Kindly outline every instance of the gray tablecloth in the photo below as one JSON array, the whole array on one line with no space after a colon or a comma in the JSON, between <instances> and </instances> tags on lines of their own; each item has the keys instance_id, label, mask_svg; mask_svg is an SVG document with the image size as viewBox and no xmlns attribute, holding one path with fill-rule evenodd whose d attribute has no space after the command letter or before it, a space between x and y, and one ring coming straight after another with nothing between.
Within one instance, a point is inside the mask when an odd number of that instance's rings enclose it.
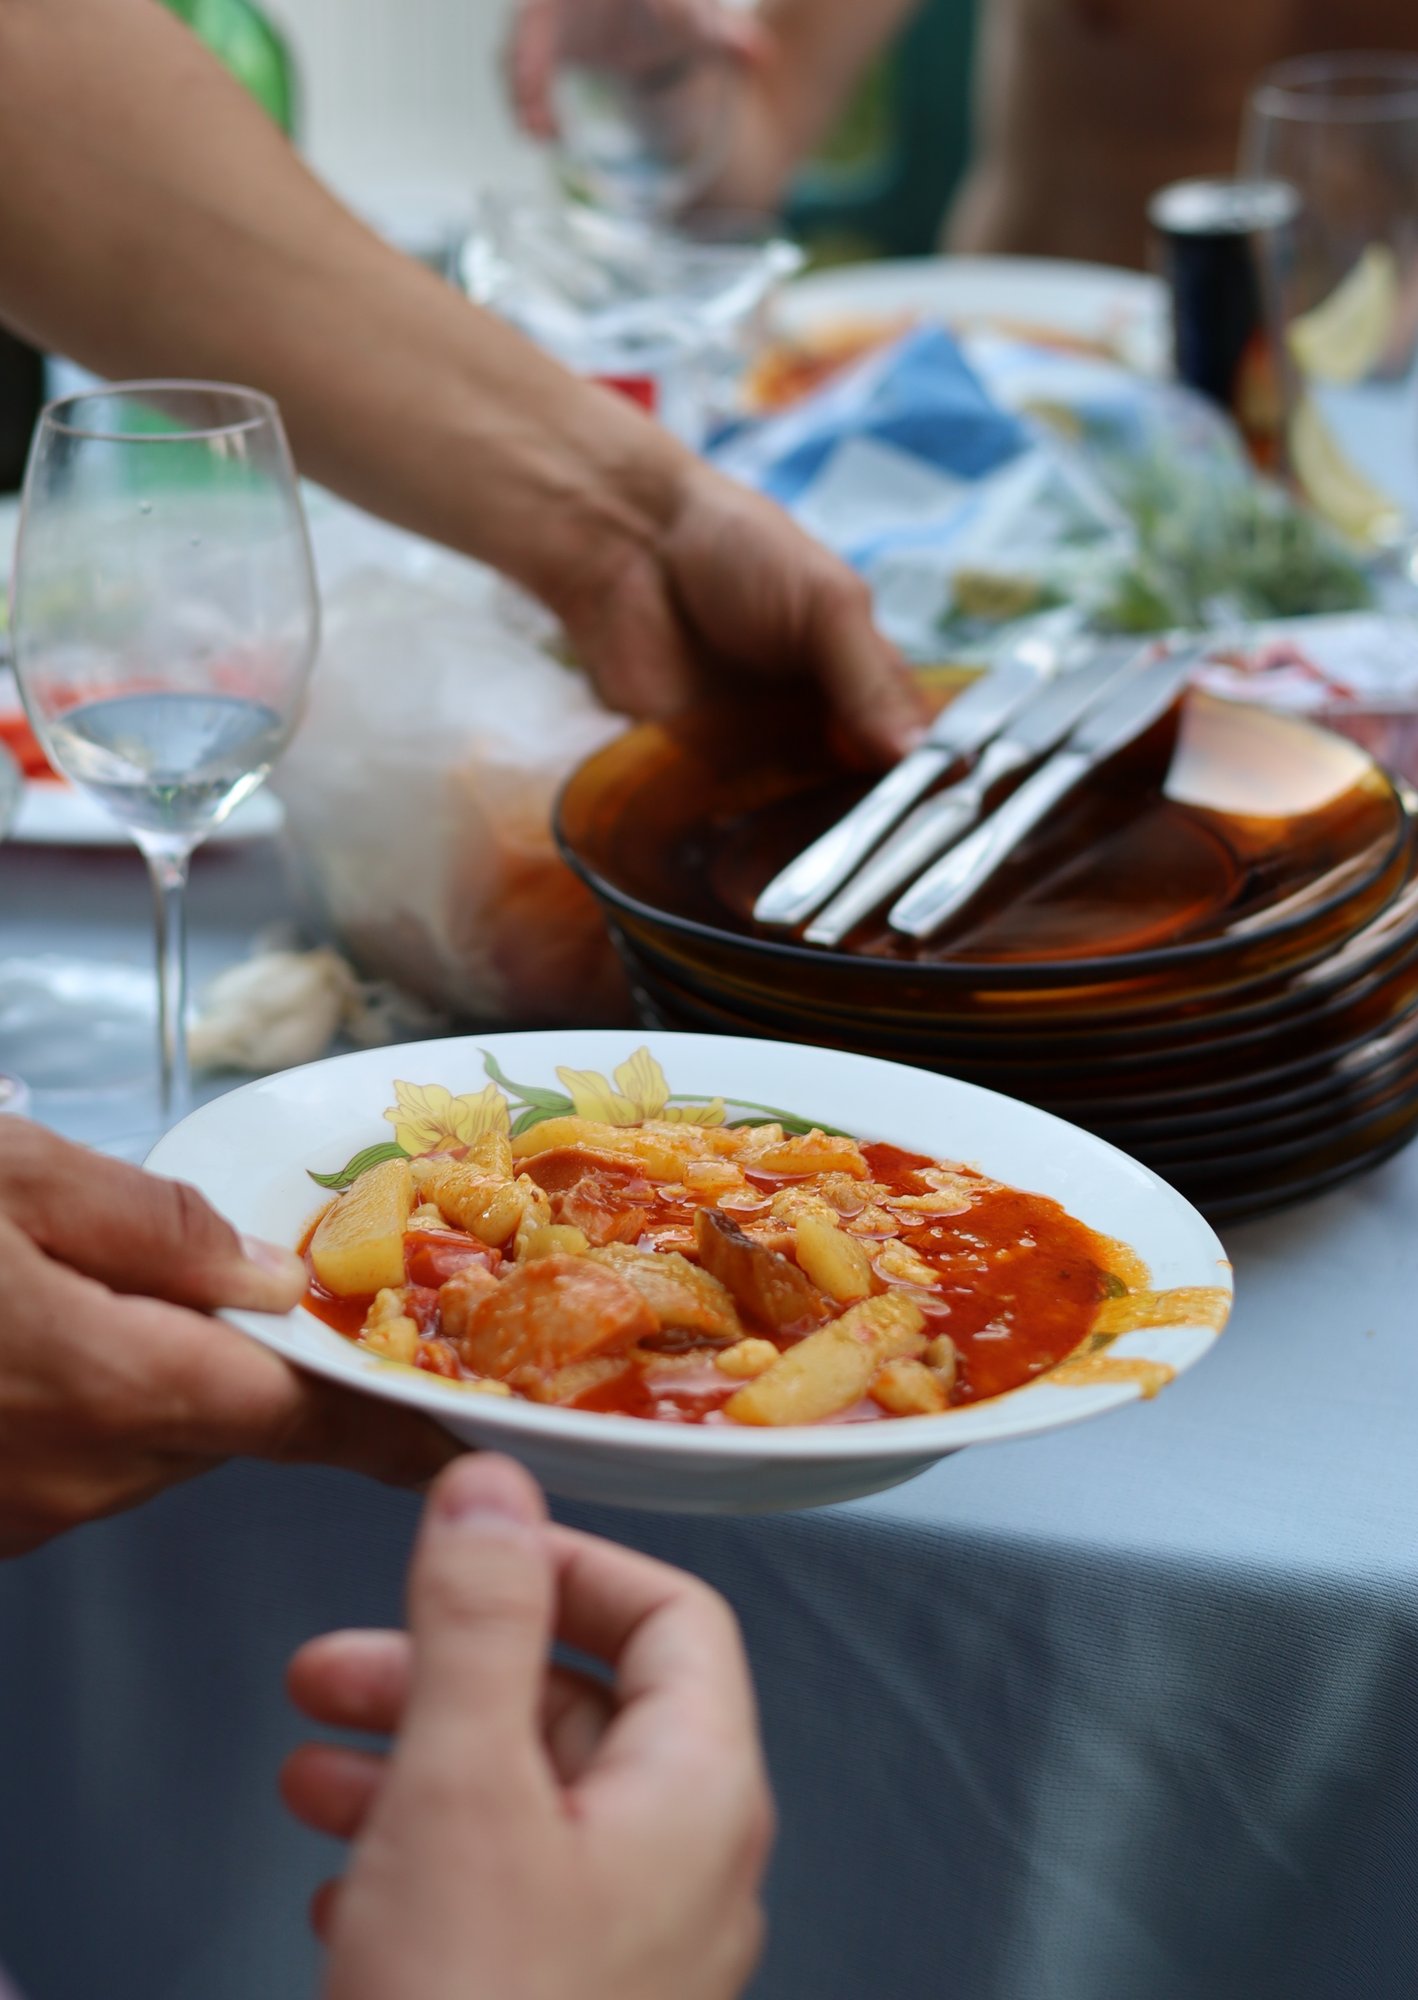
<instances>
[{"instance_id":1,"label":"gray tablecloth","mask_svg":"<svg viewBox=\"0 0 1418 2000\"><path fill-rule=\"evenodd\" d=\"M815 1515L716 1523L577 1510L577 1519L696 1569L730 1594L748 1631L783 1818L771 1889L772 1939L755 2000L1412 2000L1418 1985L1412 1918L1418 1899L1418 1245L1418 1151L1314 1205L1231 1232L1240 1304L1218 1352L1156 1403L1040 1440L963 1454L888 1496ZM315 1989L303 1904L334 1853L283 1821L273 1790L277 1759L298 1733L281 1700L281 1662L300 1638L333 1624L396 1618L413 1502L336 1475L236 1467L0 1572L0 1780L4 1787L0 1952L34 2000L292 2000ZM4 949L135 950L148 911L138 867L9 852L0 871ZM280 905L273 860L255 851L201 862L193 905L199 972L235 955ZM123 1107L67 1104L56 1120L94 1137L123 1123Z\"/></svg>"}]
</instances>

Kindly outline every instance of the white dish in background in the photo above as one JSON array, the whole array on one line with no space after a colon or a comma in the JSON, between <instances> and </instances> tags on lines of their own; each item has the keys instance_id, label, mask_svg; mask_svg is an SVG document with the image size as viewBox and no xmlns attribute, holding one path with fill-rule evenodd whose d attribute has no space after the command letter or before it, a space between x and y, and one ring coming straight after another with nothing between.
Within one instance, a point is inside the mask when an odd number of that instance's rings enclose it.
<instances>
[{"instance_id":1,"label":"white dish in background","mask_svg":"<svg viewBox=\"0 0 1418 2000\"><path fill-rule=\"evenodd\" d=\"M8 838L18 842L39 845L89 847L132 846L131 834L84 793L66 784L49 782L26 783ZM263 788L241 804L207 836L203 844L239 842L269 837L279 832L284 823L283 809L274 794Z\"/></svg>"},{"instance_id":2,"label":"white dish in background","mask_svg":"<svg viewBox=\"0 0 1418 2000\"><path fill-rule=\"evenodd\" d=\"M352 1155L389 1135L382 1114L394 1099L394 1079L466 1092L484 1089L488 1051L519 1083L553 1086L558 1065L610 1073L642 1038L679 1094L723 1095L731 1106L771 1104L854 1133L972 1164L1004 1182L1056 1198L1089 1227L1129 1244L1149 1267L1153 1289L1182 1292L1169 1323L1121 1334L1090 1380L1071 1385L1042 1378L1000 1397L930 1417L773 1430L683 1426L484 1396L380 1361L302 1309L282 1317L233 1312L233 1322L301 1366L347 1386L424 1410L469 1444L510 1451L555 1493L572 1498L674 1511L753 1512L827 1504L900 1483L961 1446L1029 1435L1123 1406L1137 1397L1150 1363L1175 1372L1190 1366L1213 1345L1230 1299L1230 1270L1217 1236L1189 1204L1156 1176L1099 1140L1022 1103L939 1076L835 1051L711 1036L582 1029L457 1038L358 1052L253 1082L195 1111L161 1140L147 1162L156 1171L192 1182L243 1231L295 1246L326 1199L307 1173L337 1171Z\"/></svg>"},{"instance_id":3,"label":"white dish in background","mask_svg":"<svg viewBox=\"0 0 1418 2000\"><path fill-rule=\"evenodd\" d=\"M913 315L936 318L957 329L1001 323L1052 331L1111 346L1121 359L1144 373L1160 373L1167 363L1168 313L1166 289L1158 279L1125 269L1060 260L1006 257L928 257L844 265L809 274L784 287L773 304L774 331L794 339L830 328L834 322Z\"/></svg>"}]
</instances>

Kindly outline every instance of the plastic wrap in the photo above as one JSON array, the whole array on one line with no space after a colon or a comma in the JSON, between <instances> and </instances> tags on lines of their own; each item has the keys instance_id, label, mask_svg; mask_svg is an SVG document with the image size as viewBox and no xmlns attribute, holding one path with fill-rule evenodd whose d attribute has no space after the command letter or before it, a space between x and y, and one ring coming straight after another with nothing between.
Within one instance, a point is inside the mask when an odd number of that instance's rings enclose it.
<instances>
[{"instance_id":1,"label":"plastic wrap","mask_svg":"<svg viewBox=\"0 0 1418 2000\"><path fill-rule=\"evenodd\" d=\"M611 1023L632 1018L628 994L594 900L557 857L550 827L551 806L564 775L626 725L599 703L588 683L553 656L550 631L491 572L326 502L313 510L312 525L324 593L324 639L307 715L273 782L283 802L297 883L315 918L364 975L391 981L459 1020L526 1025Z\"/></svg>"}]
</instances>

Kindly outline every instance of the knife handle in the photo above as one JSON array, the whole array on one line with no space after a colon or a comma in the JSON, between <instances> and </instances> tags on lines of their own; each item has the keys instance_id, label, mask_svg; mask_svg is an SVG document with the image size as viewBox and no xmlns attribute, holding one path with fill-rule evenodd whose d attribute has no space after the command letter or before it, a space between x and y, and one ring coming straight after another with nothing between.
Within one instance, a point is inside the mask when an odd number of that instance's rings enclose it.
<instances>
[{"instance_id":1,"label":"knife handle","mask_svg":"<svg viewBox=\"0 0 1418 2000\"><path fill-rule=\"evenodd\" d=\"M1066 749L1057 753L970 835L941 858L893 905L888 918L893 928L921 941L931 938L976 895L1035 827L1081 782L1091 768L1091 759L1082 752Z\"/></svg>"},{"instance_id":2,"label":"knife handle","mask_svg":"<svg viewBox=\"0 0 1418 2000\"><path fill-rule=\"evenodd\" d=\"M988 746L972 772L918 806L849 880L805 930L806 942L835 946L861 921L898 892L975 824L992 789L1029 762L1028 754L1006 736Z\"/></svg>"},{"instance_id":3,"label":"knife handle","mask_svg":"<svg viewBox=\"0 0 1418 2000\"><path fill-rule=\"evenodd\" d=\"M924 743L899 762L858 804L779 872L762 891L754 906L754 918L762 924L792 927L804 921L832 895L905 813L958 759L958 753Z\"/></svg>"}]
</instances>

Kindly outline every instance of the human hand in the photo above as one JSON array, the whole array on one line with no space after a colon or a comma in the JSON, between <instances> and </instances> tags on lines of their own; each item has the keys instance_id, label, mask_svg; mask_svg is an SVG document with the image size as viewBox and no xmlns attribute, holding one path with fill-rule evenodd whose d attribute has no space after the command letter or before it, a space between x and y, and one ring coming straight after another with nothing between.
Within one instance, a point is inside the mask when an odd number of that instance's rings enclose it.
<instances>
[{"instance_id":1,"label":"human hand","mask_svg":"<svg viewBox=\"0 0 1418 2000\"><path fill-rule=\"evenodd\" d=\"M301 1260L273 1246L243 1242L194 1190L96 1155L19 1119L0 1119L0 1277L7 1302L0 1323L0 1554L17 1554L83 1522L124 1508L233 1454L338 1463L402 1482L430 1477L457 1449L450 1438L426 1420L304 1376L279 1357L210 1315L221 1306L282 1313L298 1302L306 1280Z\"/></svg>"},{"instance_id":2,"label":"human hand","mask_svg":"<svg viewBox=\"0 0 1418 2000\"><path fill-rule=\"evenodd\" d=\"M893 763L917 742L925 720L919 692L894 649L876 629L868 587L848 566L802 531L780 507L730 480L659 433L655 442L667 461L667 492L645 530L626 532L603 515L580 540L568 526L542 544L553 562L531 584L562 619L574 652L609 706L640 717L664 718L729 685L745 700L754 685L817 680L846 734L871 762Z\"/></svg>"},{"instance_id":3,"label":"human hand","mask_svg":"<svg viewBox=\"0 0 1418 2000\"><path fill-rule=\"evenodd\" d=\"M292 1660L290 1690L305 1714L332 1727L399 1732L390 1759L330 1744L306 1744L282 1773L285 1800L308 1826L356 1842L348 1875L316 1897L315 1922L330 1947L326 2000L462 2000L473 1987L500 2000L733 2000L752 1970L762 1942L758 1889L771 1837L772 1812L758 1750L751 1688L732 1616L701 1583L636 1553L548 1524L536 1486L509 1460L478 1456L448 1469L433 1490L414 1558L409 1593L410 1633L342 1632L309 1643ZM548 1667L554 1639L613 1667L613 1683Z\"/></svg>"},{"instance_id":4,"label":"human hand","mask_svg":"<svg viewBox=\"0 0 1418 2000\"><path fill-rule=\"evenodd\" d=\"M549 141L558 135L552 96L556 69L565 62L609 71L650 84L702 55L720 55L748 63L762 57L769 38L753 16L714 0L521 0L514 17L506 57L508 86L519 122L531 136Z\"/></svg>"}]
</instances>

